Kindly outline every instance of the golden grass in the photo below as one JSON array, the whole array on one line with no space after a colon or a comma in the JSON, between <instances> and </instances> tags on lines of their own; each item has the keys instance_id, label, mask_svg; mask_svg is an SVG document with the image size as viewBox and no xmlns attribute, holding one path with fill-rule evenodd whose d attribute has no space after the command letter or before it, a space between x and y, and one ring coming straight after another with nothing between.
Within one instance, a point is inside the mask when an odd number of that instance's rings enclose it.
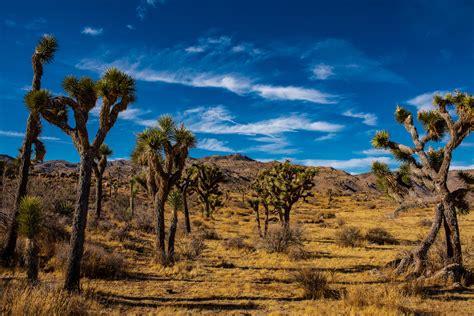
<instances>
[{"instance_id":1,"label":"golden grass","mask_svg":"<svg viewBox=\"0 0 474 316\"><path fill-rule=\"evenodd\" d=\"M358 202L354 197L335 197L331 209L326 209L326 200L323 196L315 205L301 204L292 212L291 224L302 228L305 239L304 248L311 256L296 260L283 253L269 253L258 248L246 247L229 247L227 240L240 237L244 244L256 246L258 239L255 228L254 216L250 210L231 207L222 208L215 213L213 219L205 220L197 211L192 213L192 221L198 219L204 224L200 227L192 226L195 233L206 227L215 229L220 240L205 240L206 248L199 259L192 261L182 261L171 267L161 267L153 262L154 235L132 230L129 234L136 243L144 247L143 254L124 247L124 243L113 240L107 234L91 231L88 236L89 241L102 244L125 259L129 270L126 278L115 280L83 280L83 286L94 290L93 303L86 307L93 313L115 313L181 315L192 313L215 314L258 314L327 315L340 314L363 315L392 315L418 313L432 313L466 315L474 311L474 292L472 288L459 292L433 286L429 292L406 291L400 281L392 280L384 266L402 251L411 249L416 241L430 229L419 224L422 219L431 218L433 211L429 209L412 210L395 219L387 217L393 210L395 206L385 199ZM341 219L346 225L358 227L363 235L371 228L383 228L399 241L400 245L379 245L365 244L355 248L340 247L335 244L336 232L341 229ZM315 268L327 277L329 287L342 293L341 299L327 298L316 300L306 300L304 289L292 281L293 272L304 268ZM460 218L460 223L465 253L465 260L467 267L474 270L474 213ZM60 284L62 276L59 272L40 274L41 283ZM337 217L326 219L320 224L313 221L320 212L333 212ZM11 276L11 271L2 272L2 277L24 278L22 272ZM177 249L180 241L183 236L178 236ZM125 224L114 222L117 227ZM184 222L181 216L180 225Z\"/></svg>"}]
</instances>

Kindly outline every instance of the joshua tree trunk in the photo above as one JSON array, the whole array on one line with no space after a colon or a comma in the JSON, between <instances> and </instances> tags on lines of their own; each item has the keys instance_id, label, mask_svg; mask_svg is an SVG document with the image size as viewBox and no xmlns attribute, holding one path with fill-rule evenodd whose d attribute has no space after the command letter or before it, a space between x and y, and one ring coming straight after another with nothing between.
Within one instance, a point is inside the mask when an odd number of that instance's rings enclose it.
<instances>
[{"instance_id":1,"label":"joshua tree trunk","mask_svg":"<svg viewBox=\"0 0 474 316\"><path fill-rule=\"evenodd\" d=\"M262 232L260 221L260 217L258 203L254 209L256 217L256 221L258 233L260 237L263 237Z\"/></svg>"},{"instance_id":2,"label":"joshua tree trunk","mask_svg":"<svg viewBox=\"0 0 474 316\"><path fill-rule=\"evenodd\" d=\"M206 201L205 206L205 212L206 218L209 218L210 216L210 208L209 203L210 202Z\"/></svg>"},{"instance_id":3,"label":"joshua tree trunk","mask_svg":"<svg viewBox=\"0 0 474 316\"><path fill-rule=\"evenodd\" d=\"M94 159L94 152L90 150L81 154L79 180L78 190L73 222L71 237L66 269L65 278L64 289L70 291L80 291L80 267L83 254L84 243L86 222L87 222L88 206L91 182L91 178Z\"/></svg>"},{"instance_id":4,"label":"joshua tree trunk","mask_svg":"<svg viewBox=\"0 0 474 316\"><path fill-rule=\"evenodd\" d=\"M168 196L168 185L164 183L160 187L159 185L158 191L155 196L156 230L157 235L156 238L156 260L164 259L166 255L165 244L165 216L164 218L166 197Z\"/></svg>"},{"instance_id":5,"label":"joshua tree trunk","mask_svg":"<svg viewBox=\"0 0 474 316\"><path fill-rule=\"evenodd\" d=\"M95 212L95 216L96 220L100 219L102 206L102 174L97 174L96 177L96 189Z\"/></svg>"},{"instance_id":6,"label":"joshua tree trunk","mask_svg":"<svg viewBox=\"0 0 474 316\"><path fill-rule=\"evenodd\" d=\"M436 206L435 217L430 229L430 231L428 235L416 249L407 257L402 259L395 271L398 274L404 273L414 262L414 274L417 275L421 274L425 267L427 256L428 251L435 241L443 220L443 206L441 203Z\"/></svg>"},{"instance_id":7,"label":"joshua tree trunk","mask_svg":"<svg viewBox=\"0 0 474 316\"><path fill-rule=\"evenodd\" d=\"M27 276L30 283L36 283L38 276L38 262L39 264L38 255L38 246L35 240L33 239L28 238L26 241L26 254Z\"/></svg>"},{"instance_id":8,"label":"joshua tree trunk","mask_svg":"<svg viewBox=\"0 0 474 316\"><path fill-rule=\"evenodd\" d=\"M284 210L284 226L287 228L289 228L290 222L290 210Z\"/></svg>"},{"instance_id":9,"label":"joshua tree trunk","mask_svg":"<svg viewBox=\"0 0 474 316\"><path fill-rule=\"evenodd\" d=\"M454 254L453 253L453 249L451 241L451 232L448 224L447 223L445 218L443 214L443 223L445 234L446 248L446 252L447 258L452 259Z\"/></svg>"},{"instance_id":10,"label":"joshua tree trunk","mask_svg":"<svg viewBox=\"0 0 474 316\"><path fill-rule=\"evenodd\" d=\"M269 217L269 212L268 205L264 204L265 213L265 217L264 232L264 236L266 236L268 231Z\"/></svg>"},{"instance_id":11,"label":"joshua tree trunk","mask_svg":"<svg viewBox=\"0 0 474 316\"><path fill-rule=\"evenodd\" d=\"M185 190L182 191L183 206L183 210L185 218L185 230L187 234L191 233L191 227L189 213L188 205L187 200L187 191Z\"/></svg>"},{"instance_id":12,"label":"joshua tree trunk","mask_svg":"<svg viewBox=\"0 0 474 316\"><path fill-rule=\"evenodd\" d=\"M32 143L38 137L39 127L39 117L37 113L32 112L29 116L24 140L21 152L21 161L19 171L18 188L16 196L14 210L12 218L7 230L5 247L3 251L2 258L8 263L10 262L14 255L18 233L18 224L17 220L18 214L18 208L21 200L27 193L28 180L29 176L29 171L31 164Z\"/></svg>"},{"instance_id":13,"label":"joshua tree trunk","mask_svg":"<svg viewBox=\"0 0 474 316\"><path fill-rule=\"evenodd\" d=\"M172 221L170 227L168 245L168 260L167 260L170 264L174 263L174 258L175 246L174 248L175 242L175 238L177 229L178 221L178 212L177 210L173 210L173 216Z\"/></svg>"},{"instance_id":14,"label":"joshua tree trunk","mask_svg":"<svg viewBox=\"0 0 474 316\"><path fill-rule=\"evenodd\" d=\"M460 238L459 230L456 212L455 208L448 193L443 199L444 218L445 222L445 227L447 247L447 251L448 255L451 259L452 263L458 264L462 266L462 252Z\"/></svg>"},{"instance_id":15,"label":"joshua tree trunk","mask_svg":"<svg viewBox=\"0 0 474 316\"><path fill-rule=\"evenodd\" d=\"M134 185L133 181L131 182L130 183L130 197L129 201L130 215L130 219L132 219L134 215L135 203L135 198Z\"/></svg>"}]
</instances>

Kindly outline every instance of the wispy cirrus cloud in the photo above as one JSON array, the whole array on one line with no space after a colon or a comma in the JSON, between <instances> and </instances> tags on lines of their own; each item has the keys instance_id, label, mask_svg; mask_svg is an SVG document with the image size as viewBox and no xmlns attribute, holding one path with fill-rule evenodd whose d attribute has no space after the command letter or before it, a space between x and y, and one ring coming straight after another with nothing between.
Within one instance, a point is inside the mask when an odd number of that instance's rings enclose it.
<instances>
[{"instance_id":1,"label":"wispy cirrus cloud","mask_svg":"<svg viewBox=\"0 0 474 316\"><path fill-rule=\"evenodd\" d=\"M331 123L323 121L312 121L304 114L294 113L274 118L247 123L237 123L229 111L223 106L215 107L199 107L185 111L182 118L185 124L192 130L199 133L218 134L258 135L263 135L272 136L290 132L302 131L325 132L336 132L341 131L344 127L343 125Z\"/></svg>"},{"instance_id":2,"label":"wispy cirrus cloud","mask_svg":"<svg viewBox=\"0 0 474 316\"><path fill-rule=\"evenodd\" d=\"M390 151L385 149L376 149L370 148L372 149L368 149L360 151L359 153L366 155L374 156L377 155L385 155L390 154Z\"/></svg>"},{"instance_id":3,"label":"wispy cirrus cloud","mask_svg":"<svg viewBox=\"0 0 474 316\"><path fill-rule=\"evenodd\" d=\"M333 133L331 133L315 138L315 141L318 142L325 141L333 139L337 137L337 134Z\"/></svg>"},{"instance_id":4,"label":"wispy cirrus cloud","mask_svg":"<svg viewBox=\"0 0 474 316\"><path fill-rule=\"evenodd\" d=\"M221 152L235 152L235 150L234 150L227 145L229 143L226 141L222 141L217 139L211 138L203 138L198 141L197 148L206 150L210 151Z\"/></svg>"},{"instance_id":5,"label":"wispy cirrus cloud","mask_svg":"<svg viewBox=\"0 0 474 316\"><path fill-rule=\"evenodd\" d=\"M377 124L378 118L375 114L371 113L357 112L355 112L351 110L347 110L341 115L349 117L362 119L364 124L370 126L376 126Z\"/></svg>"},{"instance_id":6,"label":"wispy cirrus cloud","mask_svg":"<svg viewBox=\"0 0 474 316\"><path fill-rule=\"evenodd\" d=\"M302 54L302 60L308 60L313 79L326 80L326 79L339 80L355 80L360 81L383 82L401 84L405 84L406 80L398 74L388 69L386 65L381 61L370 57L348 41L339 39L326 39L315 44L313 47Z\"/></svg>"},{"instance_id":7,"label":"wispy cirrus cloud","mask_svg":"<svg viewBox=\"0 0 474 316\"><path fill-rule=\"evenodd\" d=\"M0 130L0 136L11 137L20 138L22 138L26 135L22 132L13 131L5 130ZM56 137L48 136L41 136L39 137L41 140L52 141L61 141L61 139Z\"/></svg>"},{"instance_id":8,"label":"wispy cirrus cloud","mask_svg":"<svg viewBox=\"0 0 474 316\"><path fill-rule=\"evenodd\" d=\"M97 36L101 35L103 32L103 28L86 27L85 26L81 32L81 33L86 35Z\"/></svg>"},{"instance_id":9,"label":"wispy cirrus cloud","mask_svg":"<svg viewBox=\"0 0 474 316\"><path fill-rule=\"evenodd\" d=\"M164 4L165 2L165 0L140 0L139 4L136 8L136 12L138 17L142 20L145 18L147 12L150 8L154 8L158 5L156 4Z\"/></svg>"},{"instance_id":10,"label":"wispy cirrus cloud","mask_svg":"<svg viewBox=\"0 0 474 316\"><path fill-rule=\"evenodd\" d=\"M421 94L405 102L408 104L416 107L418 111L425 111L434 109L433 106L433 97L436 95L441 95L443 96L449 92L449 91L438 90L438 91L429 92Z\"/></svg>"},{"instance_id":11,"label":"wispy cirrus cloud","mask_svg":"<svg viewBox=\"0 0 474 316\"><path fill-rule=\"evenodd\" d=\"M389 157L379 157L367 156L369 157L358 158L354 158L346 160L337 160L315 159L290 159L292 162L303 165L308 166L320 166L331 167L337 169L349 170L349 171L357 173L358 170L365 170L371 166L374 161L378 161L392 165L396 164L395 160Z\"/></svg>"}]
</instances>

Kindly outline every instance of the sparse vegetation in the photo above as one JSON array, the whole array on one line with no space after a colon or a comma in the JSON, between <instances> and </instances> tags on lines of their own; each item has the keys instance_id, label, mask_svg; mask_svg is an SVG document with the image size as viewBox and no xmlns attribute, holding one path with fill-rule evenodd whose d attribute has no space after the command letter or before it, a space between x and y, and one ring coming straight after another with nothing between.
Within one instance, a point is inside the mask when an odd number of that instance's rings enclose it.
<instances>
[{"instance_id":1,"label":"sparse vegetation","mask_svg":"<svg viewBox=\"0 0 474 316\"><path fill-rule=\"evenodd\" d=\"M355 227L344 227L336 232L335 240L336 244L342 247L359 247L363 245L364 237L359 229Z\"/></svg>"},{"instance_id":2,"label":"sparse vegetation","mask_svg":"<svg viewBox=\"0 0 474 316\"><path fill-rule=\"evenodd\" d=\"M365 235L365 239L370 243L372 243L380 245L395 245L400 243L395 239L391 233L382 228L370 228Z\"/></svg>"},{"instance_id":3,"label":"sparse vegetation","mask_svg":"<svg viewBox=\"0 0 474 316\"><path fill-rule=\"evenodd\" d=\"M293 281L299 285L304 291L304 297L308 299L337 298L339 297L339 292L330 288L326 277L320 272L315 269L306 268L295 272L292 276Z\"/></svg>"}]
</instances>

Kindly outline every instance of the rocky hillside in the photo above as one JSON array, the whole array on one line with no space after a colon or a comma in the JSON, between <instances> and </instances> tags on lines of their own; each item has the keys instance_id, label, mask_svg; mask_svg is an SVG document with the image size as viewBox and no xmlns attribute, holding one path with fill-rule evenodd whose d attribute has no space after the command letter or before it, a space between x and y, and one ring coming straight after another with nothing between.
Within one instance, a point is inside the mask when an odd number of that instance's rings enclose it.
<instances>
[{"instance_id":1,"label":"rocky hillside","mask_svg":"<svg viewBox=\"0 0 474 316\"><path fill-rule=\"evenodd\" d=\"M189 158L188 165L197 162L201 162L215 165L219 167L227 177L227 182L224 186L225 190L236 191L248 189L249 185L256 176L260 170L270 167L277 162L260 162L240 154L233 154L225 156L211 156L197 159ZM326 193L329 188L336 194L341 195L366 194L369 196L378 196L380 194L375 185L375 177L370 173L355 175L350 174L344 171L328 167L318 167L318 173L315 179L315 192L320 193ZM78 171L78 164L68 162L61 160L51 160L34 165L33 174L42 175L51 178L57 177L76 178ZM127 183L130 175L138 171L136 167L128 160L118 160L110 162L105 175L106 180L112 178L120 182ZM456 171L451 171L449 183L450 188L455 188L459 186L459 182L456 177ZM429 193L421 187L416 187L417 196L429 196ZM0 160L13 161L13 158L5 155L0 155ZM470 170L469 173L474 174L474 170Z\"/></svg>"}]
</instances>

